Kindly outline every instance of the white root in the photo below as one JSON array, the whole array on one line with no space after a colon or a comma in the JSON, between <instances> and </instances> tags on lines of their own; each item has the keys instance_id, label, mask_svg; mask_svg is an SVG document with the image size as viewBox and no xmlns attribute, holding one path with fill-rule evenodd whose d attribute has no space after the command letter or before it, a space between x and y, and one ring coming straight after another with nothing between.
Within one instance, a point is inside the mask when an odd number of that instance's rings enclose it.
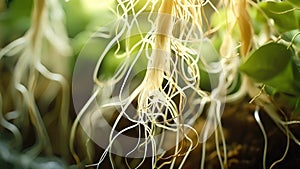
<instances>
[{"instance_id":1,"label":"white root","mask_svg":"<svg viewBox=\"0 0 300 169\"><path fill-rule=\"evenodd\" d=\"M96 91L81 111L72 128L72 133L71 140L75 138L75 131L79 121L82 119L85 127L89 123L98 124L96 120L92 120L93 122L85 121L84 119L96 119L91 117L95 115L101 119L104 114L104 109L110 109L114 107L120 111L112 126L107 147L98 162L87 166L96 166L99 168L107 154L111 160L112 167L114 167L113 158L111 154L114 144L119 144L118 138L131 129L138 128L139 134L142 129L144 136L139 135L138 141L126 155L127 158L135 151L141 148L146 152L151 148L153 165L152 168L160 168L169 164L171 168L175 167L178 155L182 154L183 158L178 167L182 168L185 162L196 143L185 134L186 130L197 133L192 126L196 119L200 117L204 109L205 104L212 102L218 102L210 108L209 115L220 123L221 110L222 106L220 106L224 101L217 95L222 94L224 87L223 83L215 90L212 99L208 93L200 89L200 72L198 66L199 62L203 62L211 72L218 73L222 70L211 69L199 52L200 47L203 36L202 30L201 11L202 5L187 8L186 5L195 3L186 1L173 1L165 0L161 2L155 22L152 20L153 12L148 16L148 20L152 27L147 34L143 36L138 22L138 18L148 4L148 2L137 12L132 11L137 1L128 1L124 2L118 1L118 12L122 12L120 25L116 26L122 28L115 35L109 43L101 55L97 63L93 76L94 81L96 85ZM124 62L119 66L112 78L102 82L98 78L98 73L105 56L113 45L118 45L114 55L119 58L124 58ZM128 82L135 66L142 56L144 50L148 61L148 66L143 80L133 91L126 95ZM131 29L136 26L139 34L141 34L142 39L130 48L126 44L124 54L119 55L120 45L119 41L123 35L130 37ZM164 156L168 148L164 140L170 137L175 138L174 149L174 153L171 158L157 167L157 162L165 158ZM182 25L182 30L174 38L174 23L176 17L185 19ZM117 133L114 132L124 116L128 120L134 124L123 129ZM91 103L95 100L96 95L101 98L97 112L92 107ZM134 116L128 112L135 98L137 100L136 113ZM112 92L105 93L104 89L114 90L118 83L121 84L116 96L112 96ZM189 145L186 151L180 153L183 139L187 141ZM208 124L205 129L211 134L215 128L213 125ZM77 162L79 157L75 154L74 148L70 148ZM161 132L164 131L160 139L153 137ZM184 109L188 103L191 109L184 113ZM133 18L129 18L128 11L134 12ZM143 154L141 162L138 166L142 164L147 154ZM152 1L152 11L158 2ZM93 133L93 129L88 126L87 131ZM225 144L224 137L221 131L221 138ZM193 101L193 97L197 97L199 101ZM193 109L199 105L201 109ZM133 54L135 48L139 50ZM87 115L91 118L82 118ZM162 117L162 121L156 120ZM186 95L191 92L191 96ZM176 97L178 101L173 101ZM213 112L217 110L217 115ZM71 147L74 141L71 141ZM223 150L226 151L225 145ZM102 35L97 34L98 37Z\"/></svg>"},{"instance_id":2,"label":"white root","mask_svg":"<svg viewBox=\"0 0 300 169\"><path fill-rule=\"evenodd\" d=\"M84 126L90 125L86 128L90 135L96 135L96 128L105 120L112 120L112 115L117 114L108 137L108 143L98 162L90 165L99 168L108 155L113 168L115 166L112 152L116 146L120 149L116 154L123 152L120 138L132 129L137 129L138 138L132 149L124 154L127 167L132 168L126 159L139 150L144 152L135 168L140 167L149 155L146 151L151 152L152 168L161 168L167 166L174 169L179 159L178 156L183 155L179 168L183 167L185 162L195 145L201 142L202 146L201 168L205 168L206 148L207 140L213 133L215 138L217 155L222 168L227 168L227 150L225 138L221 122L221 117L225 103L234 102L248 95L253 98L254 102L265 110L275 122L281 130L287 132L290 137L296 139L285 125L300 122L283 122L276 112L276 108L264 92L258 97L259 90L251 80L243 74L239 74L238 68L241 60L237 51L241 48L243 57L246 57L253 46L253 32L249 14L246 9L248 3L253 5L253 1L221 1L216 7L211 1L189 0L182 1L178 0L146 1L144 5L136 11L138 0L128 1L118 0L116 15L121 19L116 23L114 35L99 58L93 74L93 79L95 83L95 90L90 99L81 111L73 126L71 140L75 137L77 124L82 120ZM215 63L210 63L206 61L201 52L201 44L207 36L223 26L226 26L225 37L220 50L221 59ZM226 8L226 22L218 28L204 32L203 27L207 21L203 6L210 5L215 12L219 14L218 7ZM113 76L107 80L101 80L98 76L105 58L114 46L116 48L113 56L117 59L123 59ZM199 63L206 68L208 73L218 74L218 81L216 87L209 92L201 89L200 84L202 77L200 77ZM143 59L147 61L147 69L143 78L133 90L129 89L131 77L137 66ZM207 112L207 121L199 136L193 126L197 119L205 113L205 105L209 105ZM146 22L152 27L145 32L138 18L151 6ZM162 142L172 138L174 143L173 154L159 165L158 161L166 159L168 145ZM131 124L117 132L116 131L123 119L127 119ZM233 36L237 24L239 27L241 36L238 43ZM198 139L196 143L186 133L187 129L191 132L195 132ZM134 45L130 44L130 38L137 35L141 38ZM237 92L227 95L229 92L233 92L237 87L239 79L241 75L241 85ZM71 150L77 161L80 161L73 148L73 141L71 141ZM188 142L185 152L181 152L183 140ZM104 38L110 37L99 33L97 37ZM256 115L258 123L263 131L260 119ZM161 134L161 138L157 139L157 134ZM95 100L98 105L91 105ZM120 44L123 39L126 45ZM220 149L219 141L224 149ZM154 14L159 6L158 13Z\"/></svg>"}]
</instances>

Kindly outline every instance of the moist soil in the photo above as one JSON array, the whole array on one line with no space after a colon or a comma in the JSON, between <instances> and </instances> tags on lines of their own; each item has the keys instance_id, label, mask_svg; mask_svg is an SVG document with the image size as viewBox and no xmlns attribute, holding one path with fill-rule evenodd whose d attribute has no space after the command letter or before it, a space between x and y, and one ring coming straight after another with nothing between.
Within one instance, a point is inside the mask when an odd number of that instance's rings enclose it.
<instances>
[{"instance_id":1,"label":"moist soil","mask_svg":"<svg viewBox=\"0 0 300 169\"><path fill-rule=\"evenodd\" d=\"M227 169L263 169L264 138L260 128L254 117L255 105L249 103L250 98L247 98L242 101L231 104L226 104L224 112L222 116L222 125L226 140L227 156L228 158ZM288 142L287 137L274 123L261 108L259 115L262 122L268 138L267 142L268 144L266 158L266 168L279 169L300 169L300 146L294 143L292 139L288 140L290 141L289 149L285 158L274 165L272 164L281 159L284 154ZM205 169L221 169L215 146L214 138L212 137L207 141L206 148L206 154ZM202 152L202 144L198 144L198 145L189 156L183 168L186 169L199 169ZM290 125L290 130L294 133L297 138L300 138L300 125ZM116 168L126 168L125 160L121 157L113 156L120 165L117 165ZM151 169L151 160L149 157L140 168L145 169ZM107 157L106 160L102 163L100 168L111 168ZM194 127L197 129L202 127L204 123L201 121ZM104 150L98 149L96 154L100 154ZM219 141L220 150L222 150L221 140L220 143ZM169 166L167 165L162 168L169 168ZM96 162L99 158L99 155L95 160ZM130 163L133 160L129 159Z\"/></svg>"}]
</instances>

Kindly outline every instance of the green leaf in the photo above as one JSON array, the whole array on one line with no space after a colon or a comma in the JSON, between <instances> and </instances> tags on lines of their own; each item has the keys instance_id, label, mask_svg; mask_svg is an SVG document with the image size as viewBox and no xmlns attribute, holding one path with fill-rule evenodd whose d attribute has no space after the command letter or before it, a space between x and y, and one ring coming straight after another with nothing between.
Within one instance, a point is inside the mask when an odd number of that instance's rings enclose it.
<instances>
[{"instance_id":1,"label":"green leaf","mask_svg":"<svg viewBox=\"0 0 300 169\"><path fill-rule=\"evenodd\" d=\"M297 28L297 30L293 30L286 32L283 34L282 35L282 39L286 41L291 42L295 45L300 45L300 32Z\"/></svg>"},{"instance_id":2,"label":"green leaf","mask_svg":"<svg viewBox=\"0 0 300 169\"><path fill-rule=\"evenodd\" d=\"M245 63L240 66L240 70L259 81L265 81L274 77L284 70L293 56L292 52L284 45L272 42L261 47L251 54L249 58Z\"/></svg>"},{"instance_id":3,"label":"green leaf","mask_svg":"<svg viewBox=\"0 0 300 169\"><path fill-rule=\"evenodd\" d=\"M260 3L260 6L261 8L265 13L268 17L274 20L276 26L277 26L283 31L287 31L300 28L299 27L298 20L296 17L295 10L293 6L289 3L284 1L285 2L275 2L267 1L269 2L264 2ZM298 1L300 0L295 0Z\"/></svg>"},{"instance_id":4,"label":"green leaf","mask_svg":"<svg viewBox=\"0 0 300 169\"><path fill-rule=\"evenodd\" d=\"M201 42L201 46L200 49L201 55L206 63L218 62L220 59L220 57L213 44L211 40L207 39L205 39ZM192 48L194 47L192 46L191 46ZM198 45L197 43L196 45Z\"/></svg>"},{"instance_id":5,"label":"green leaf","mask_svg":"<svg viewBox=\"0 0 300 169\"><path fill-rule=\"evenodd\" d=\"M300 93L299 87L296 83L296 80L294 76L293 71L292 61L290 61L287 67L279 74L273 78L269 80L265 81L263 81L263 83L272 87L281 92L283 92L292 95L299 95Z\"/></svg>"},{"instance_id":6,"label":"green leaf","mask_svg":"<svg viewBox=\"0 0 300 169\"><path fill-rule=\"evenodd\" d=\"M292 64L293 72L294 79L294 83L300 90L300 59L295 57L293 60Z\"/></svg>"},{"instance_id":7,"label":"green leaf","mask_svg":"<svg viewBox=\"0 0 300 169\"><path fill-rule=\"evenodd\" d=\"M278 93L278 90L273 87L269 86L265 86L265 90L267 94L273 97Z\"/></svg>"},{"instance_id":8,"label":"green leaf","mask_svg":"<svg viewBox=\"0 0 300 169\"><path fill-rule=\"evenodd\" d=\"M294 53L290 50L288 50L286 46L278 43L271 42L271 43L265 45L256 50L253 54L251 54L249 58L245 63L240 66L240 70L252 78L269 86L273 88L277 91L293 95L300 96L300 80L299 78L300 74L294 59Z\"/></svg>"},{"instance_id":9,"label":"green leaf","mask_svg":"<svg viewBox=\"0 0 300 169\"><path fill-rule=\"evenodd\" d=\"M0 46L2 47L4 46L18 37L22 36L28 29L30 27L31 19L30 17L31 13L32 5L33 1L31 0L23 0L21 1L15 0L10 3L9 8L5 9L5 10L0 12Z\"/></svg>"},{"instance_id":10,"label":"green leaf","mask_svg":"<svg viewBox=\"0 0 300 169\"><path fill-rule=\"evenodd\" d=\"M66 25L67 31L70 37L74 37L81 32L84 31L89 22L91 22L91 16L84 10L82 2L79 0L70 0L72 1L64 2L63 1L63 5L66 17Z\"/></svg>"},{"instance_id":11,"label":"green leaf","mask_svg":"<svg viewBox=\"0 0 300 169\"><path fill-rule=\"evenodd\" d=\"M200 78L201 76L200 85L201 89L203 89L207 91L211 91L212 89L216 88L218 84L219 74L217 73L212 73L207 71L207 67L205 66L206 64L209 65L219 62L220 58L220 57L213 44L211 40L207 39L205 39L199 43L201 43L200 51L202 59L199 63L200 71ZM191 48L195 48L197 51L198 46L197 45L199 44L193 44L197 46L195 46L191 45ZM202 61L206 63L205 64L203 63L202 62Z\"/></svg>"},{"instance_id":12,"label":"green leaf","mask_svg":"<svg viewBox=\"0 0 300 169\"><path fill-rule=\"evenodd\" d=\"M289 2L294 5L298 8L300 8L300 1L298 0L286 0Z\"/></svg>"},{"instance_id":13,"label":"green leaf","mask_svg":"<svg viewBox=\"0 0 300 169\"><path fill-rule=\"evenodd\" d=\"M296 99L294 112L298 114L300 114L300 97L296 98Z\"/></svg>"}]
</instances>

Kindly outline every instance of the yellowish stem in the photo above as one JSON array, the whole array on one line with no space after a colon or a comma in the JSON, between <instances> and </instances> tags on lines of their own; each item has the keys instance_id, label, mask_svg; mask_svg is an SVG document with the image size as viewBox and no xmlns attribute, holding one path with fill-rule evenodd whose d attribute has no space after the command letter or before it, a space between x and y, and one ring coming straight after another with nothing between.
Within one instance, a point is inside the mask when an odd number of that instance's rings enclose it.
<instances>
[{"instance_id":1,"label":"yellowish stem","mask_svg":"<svg viewBox=\"0 0 300 169\"><path fill-rule=\"evenodd\" d=\"M144 87L140 95L139 103L140 111L144 111L145 107L147 103L147 99L149 98L150 92L156 90L160 88L163 82L163 76L165 72L168 72L170 65L171 51L171 47L170 36L172 32L172 25L173 27L172 18L173 4L174 4L173 0L163 0L161 5L159 9L157 20L157 26L154 45L151 57L151 59L148 64L148 70L145 77L144 82L143 80Z\"/></svg>"},{"instance_id":2,"label":"yellowish stem","mask_svg":"<svg viewBox=\"0 0 300 169\"><path fill-rule=\"evenodd\" d=\"M32 23L31 27L32 33L32 43L33 47L36 47L36 44L40 42L37 42L39 35L42 31L42 21L44 14L45 16L46 9L45 11L46 5L46 4L45 0L35 0L34 3L34 9L32 19Z\"/></svg>"},{"instance_id":3,"label":"yellowish stem","mask_svg":"<svg viewBox=\"0 0 300 169\"><path fill-rule=\"evenodd\" d=\"M247 0L237 0L236 3L236 11L237 19L241 35L241 53L245 58L249 52L252 45L253 35L252 25L251 22L251 18L247 10Z\"/></svg>"}]
</instances>

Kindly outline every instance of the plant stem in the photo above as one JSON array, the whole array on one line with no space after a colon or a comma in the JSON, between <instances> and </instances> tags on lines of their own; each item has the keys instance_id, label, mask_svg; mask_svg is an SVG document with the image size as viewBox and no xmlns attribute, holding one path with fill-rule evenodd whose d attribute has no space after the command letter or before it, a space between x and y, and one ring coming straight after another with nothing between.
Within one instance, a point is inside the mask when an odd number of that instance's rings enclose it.
<instances>
[{"instance_id":1,"label":"plant stem","mask_svg":"<svg viewBox=\"0 0 300 169\"><path fill-rule=\"evenodd\" d=\"M171 53L170 44L170 36L172 32L172 15L173 4L174 4L173 0L163 0L160 8L159 9L157 20L157 28L155 38L154 48L151 59L149 63L150 70L149 70L147 75L146 76L146 80L151 80L154 88L157 87L161 86L163 80L163 76L162 76L165 71L168 71L170 64L170 51ZM154 81L155 79L155 83L153 83Z\"/></svg>"},{"instance_id":2,"label":"plant stem","mask_svg":"<svg viewBox=\"0 0 300 169\"><path fill-rule=\"evenodd\" d=\"M45 0L35 0L34 3L34 9L32 19L32 23L31 27L32 33L32 39L31 37L33 48L35 48L37 44L38 45L40 40L39 35L41 34L42 30L42 24L43 18L45 14L46 10L45 11L46 5L46 4Z\"/></svg>"},{"instance_id":3,"label":"plant stem","mask_svg":"<svg viewBox=\"0 0 300 169\"><path fill-rule=\"evenodd\" d=\"M138 111L148 111L145 109L147 106L147 101L149 97L151 92L159 89L162 85L164 77L164 73L166 73L169 71L170 67L171 49L170 36L172 32L172 28L173 24L172 20L173 0L163 0L158 12L158 15L156 20L157 28L155 34L155 40L152 53L151 58L148 63L148 69L143 82L143 88L140 94L139 99L139 106Z\"/></svg>"},{"instance_id":4,"label":"plant stem","mask_svg":"<svg viewBox=\"0 0 300 169\"><path fill-rule=\"evenodd\" d=\"M153 57L153 65L158 66L156 65L164 64L169 60L170 50L170 36L172 32L172 12L173 4L174 4L173 0L163 0L163 1L158 13L157 24L157 30L155 39L155 43L154 50L158 52L162 52L162 54L166 54L168 58L162 58L165 56L159 56L160 53L154 53L152 59ZM157 68L161 68L160 66Z\"/></svg>"}]
</instances>

